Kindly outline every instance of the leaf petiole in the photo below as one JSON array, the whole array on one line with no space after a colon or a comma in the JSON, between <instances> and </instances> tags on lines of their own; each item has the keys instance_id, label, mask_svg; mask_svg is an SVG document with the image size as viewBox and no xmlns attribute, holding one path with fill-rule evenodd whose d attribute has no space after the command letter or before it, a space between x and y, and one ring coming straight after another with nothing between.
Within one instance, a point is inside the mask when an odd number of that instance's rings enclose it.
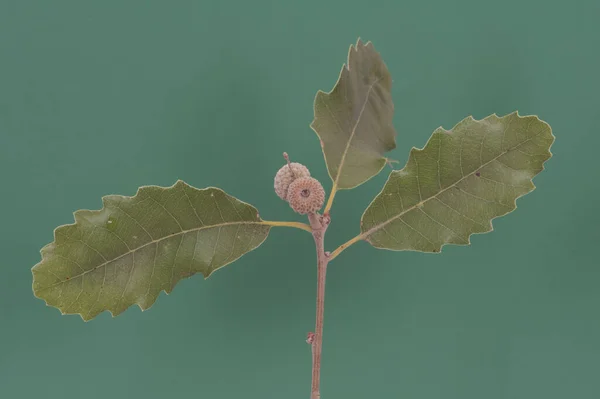
<instances>
[{"instance_id":1,"label":"leaf petiole","mask_svg":"<svg viewBox=\"0 0 600 399\"><path fill-rule=\"evenodd\" d=\"M352 245L357 242L363 239L364 235L365 234L360 234L351 239L345 243L341 245L330 254L329 261L333 260L336 257L344 250Z\"/></svg>"},{"instance_id":2,"label":"leaf petiole","mask_svg":"<svg viewBox=\"0 0 600 399\"><path fill-rule=\"evenodd\" d=\"M337 191L337 184L338 183L334 182L325 208L323 214L329 214L331 207L332 207L334 198Z\"/></svg>"},{"instance_id":3,"label":"leaf petiole","mask_svg":"<svg viewBox=\"0 0 600 399\"><path fill-rule=\"evenodd\" d=\"M307 231L307 232L312 233L312 231L311 227L307 224L299 222L293 222L273 221L262 221L262 224L268 225L276 227L291 227L296 228Z\"/></svg>"}]
</instances>

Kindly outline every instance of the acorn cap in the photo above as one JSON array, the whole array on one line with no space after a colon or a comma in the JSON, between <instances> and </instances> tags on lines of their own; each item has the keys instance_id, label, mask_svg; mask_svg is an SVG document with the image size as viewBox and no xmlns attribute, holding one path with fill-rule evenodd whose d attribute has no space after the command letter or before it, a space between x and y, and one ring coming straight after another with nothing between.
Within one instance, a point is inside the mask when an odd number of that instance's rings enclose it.
<instances>
[{"instance_id":1,"label":"acorn cap","mask_svg":"<svg viewBox=\"0 0 600 399\"><path fill-rule=\"evenodd\" d=\"M276 194L282 199L286 201L288 200L288 190L291 183L296 179L304 177L310 177L310 173L307 167L301 164L296 162L292 162L281 167L277 173L274 180L274 186Z\"/></svg>"},{"instance_id":2,"label":"acorn cap","mask_svg":"<svg viewBox=\"0 0 600 399\"><path fill-rule=\"evenodd\" d=\"M300 214L305 214L317 212L323 206L325 198L325 192L319 181L311 177L303 177L295 180L290 184L287 195L288 201L294 211Z\"/></svg>"}]
</instances>

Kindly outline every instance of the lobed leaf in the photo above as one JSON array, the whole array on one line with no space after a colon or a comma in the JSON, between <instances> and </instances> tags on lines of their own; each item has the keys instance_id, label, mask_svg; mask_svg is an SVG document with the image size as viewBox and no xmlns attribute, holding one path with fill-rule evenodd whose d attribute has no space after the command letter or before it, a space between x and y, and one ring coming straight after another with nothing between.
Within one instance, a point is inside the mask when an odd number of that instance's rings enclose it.
<instances>
[{"instance_id":1,"label":"lobed leaf","mask_svg":"<svg viewBox=\"0 0 600 399\"><path fill-rule=\"evenodd\" d=\"M516 112L502 117L491 115L479 121L469 117L460 122L450 132L438 127L423 149L412 149L406 165L403 169L391 173L383 189L364 212L361 221L361 236L375 247L396 250L413 250L427 252L439 252L444 244L469 245L471 234L488 232L492 230L492 219L506 214L516 209L516 199L530 192L535 188L532 178L542 171L544 162L552 156L550 148L554 140L550 126L535 116L520 116Z\"/></svg>"},{"instance_id":2,"label":"lobed leaf","mask_svg":"<svg viewBox=\"0 0 600 399\"><path fill-rule=\"evenodd\" d=\"M343 65L337 82L331 92L318 91L314 103L314 118L311 127L320 138L328 172L334 183L334 189L348 189L358 186L380 172L386 163L386 158L382 155L396 147L395 139L396 133L392 124L394 108L391 96L392 79L386 66L381 57L370 42L364 43L359 39L356 46L350 46L347 65Z\"/></svg>"},{"instance_id":3,"label":"lobed leaf","mask_svg":"<svg viewBox=\"0 0 600 399\"><path fill-rule=\"evenodd\" d=\"M103 207L100 211L80 210L74 213L75 223L58 227L54 233L55 241L41 249L42 261L32 268L34 294L65 314L79 314L86 322L107 309L114 317L136 303L143 311L153 305L162 289L169 294L179 280L201 272L206 279L216 270L259 246L268 236L270 226L263 223L254 207L238 200L217 188L196 189L180 181L170 187L147 186L140 188L134 197L111 195L103 198Z\"/></svg>"}]
</instances>

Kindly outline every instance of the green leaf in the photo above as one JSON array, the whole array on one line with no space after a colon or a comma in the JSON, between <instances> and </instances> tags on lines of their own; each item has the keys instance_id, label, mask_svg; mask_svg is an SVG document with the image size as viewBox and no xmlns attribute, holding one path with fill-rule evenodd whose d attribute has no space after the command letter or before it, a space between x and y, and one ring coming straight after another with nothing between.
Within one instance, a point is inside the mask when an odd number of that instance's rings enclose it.
<instances>
[{"instance_id":1,"label":"green leaf","mask_svg":"<svg viewBox=\"0 0 600 399\"><path fill-rule=\"evenodd\" d=\"M532 178L542 171L544 162L551 157L550 148L554 140L550 126L535 116L520 116L516 112L500 118L494 114L479 121L469 117L460 122L450 131L438 127L423 149L412 149L406 165L403 169L391 173L383 189L364 212L361 221L361 236L375 247L396 250L413 250L427 252L439 252L444 244L469 245L471 234L488 232L492 230L492 219L506 214L516 209L516 199L530 192L535 188Z\"/></svg>"},{"instance_id":2,"label":"green leaf","mask_svg":"<svg viewBox=\"0 0 600 399\"><path fill-rule=\"evenodd\" d=\"M79 314L87 321L108 309L114 317L136 303L144 311L153 304L162 290L169 294L179 280L201 272L206 279L211 273L257 247L267 238L270 227L261 220L255 208L230 196L218 188L196 189L180 181L170 187L147 186L140 188L134 197L111 195L103 198L103 207L100 211L80 210L74 213L75 223L58 227L54 233L55 241L41 249L42 261L32 268L34 294L51 306L59 308L63 314Z\"/></svg>"},{"instance_id":3,"label":"green leaf","mask_svg":"<svg viewBox=\"0 0 600 399\"><path fill-rule=\"evenodd\" d=\"M333 190L354 188L379 173L386 164L386 158L381 155L396 147L395 139L396 133L392 124L394 108L391 96L392 79L385 64L370 42L364 43L359 39L356 46L350 46L347 65L343 65L337 82L332 91L328 93L321 91L317 93L314 103L314 118L311 127L320 138L329 174L335 184Z\"/></svg>"}]
</instances>

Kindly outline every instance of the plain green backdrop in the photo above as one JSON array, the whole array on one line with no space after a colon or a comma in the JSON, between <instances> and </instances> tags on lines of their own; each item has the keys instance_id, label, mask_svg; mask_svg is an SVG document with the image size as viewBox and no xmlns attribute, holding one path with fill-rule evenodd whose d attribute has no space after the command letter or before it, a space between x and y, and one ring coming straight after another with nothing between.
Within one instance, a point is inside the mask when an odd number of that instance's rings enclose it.
<instances>
[{"instance_id":1,"label":"plain green backdrop","mask_svg":"<svg viewBox=\"0 0 600 399\"><path fill-rule=\"evenodd\" d=\"M310 350L304 339L314 325L316 266L311 236L299 230L274 229L264 245L204 281L199 275L180 283L169 297L163 294L147 313L133 307L114 320L106 313L86 324L78 316L64 316L31 295L31 267L40 260L39 249L51 240L54 227L73 222L72 211L100 208L103 194L133 195L140 185L170 185L180 178L197 187L216 186L255 206L270 220L303 220L272 192L273 175L283 163L282 151L310 167L313 175L331 188L316 135L309 129L315 92L332 89L350 45L360 38L372 41L385 60L394 79L395 120L398 148L389 155L404 164L411 146L422 147L435 127L449 128L469 114L479 119L493 113L536 114L551 124L557 138L547 168L534 181L538 189L518 201L518 210L494 222L494 232L473 237L471 247L447 246L440 255L377 250L362 242L344 252L329 268L322 375L322 399L404 398L417 399L590 399L600 397L600 265L597 259L599 187L600 6L598 1L399 1L254 0L220 1L0 1L0 218L0 398L116 398L307 399L310 391ZM358 232L360 215L387 179L387 170L361 187L337 194L327 246L331 250Z\"/></svg>"}]
</instances>

